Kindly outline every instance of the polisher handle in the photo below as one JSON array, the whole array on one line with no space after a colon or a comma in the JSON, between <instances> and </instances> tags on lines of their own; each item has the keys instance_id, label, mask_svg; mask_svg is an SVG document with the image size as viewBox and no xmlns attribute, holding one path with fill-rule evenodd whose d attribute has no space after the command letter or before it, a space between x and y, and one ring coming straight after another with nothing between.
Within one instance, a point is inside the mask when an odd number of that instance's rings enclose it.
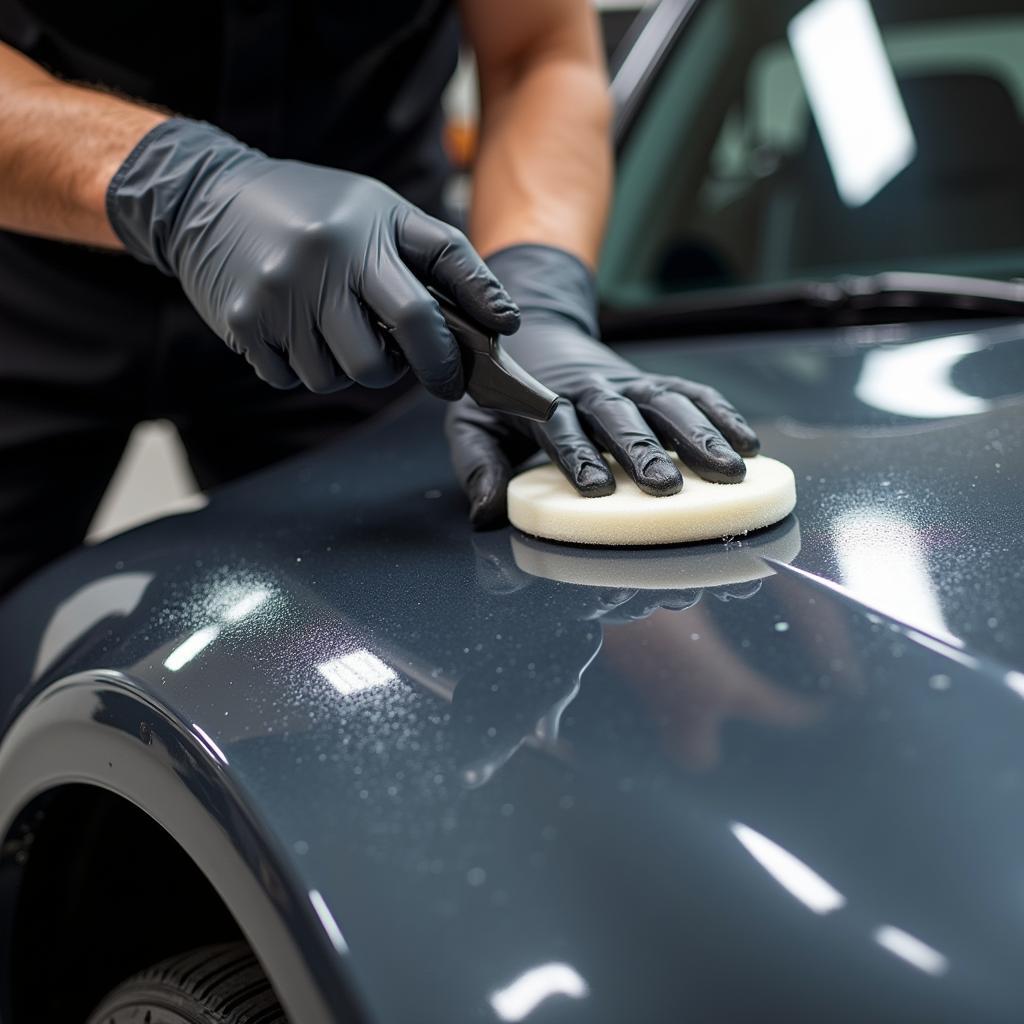
<instances>
[{"instance_id":1,"label":"polisher handle","mask_svg":"<svg viewBox=\"0 0 1024 1024\"><path fill-rule=\"evenodd\" d=\"M452 301L432 287L427 288L438 303L462 355L467 392L481 407L542 422L551 419L560 397L530 375L503 350L496 334L490 333L468 318Z\"/></svg>"}]
</instances>

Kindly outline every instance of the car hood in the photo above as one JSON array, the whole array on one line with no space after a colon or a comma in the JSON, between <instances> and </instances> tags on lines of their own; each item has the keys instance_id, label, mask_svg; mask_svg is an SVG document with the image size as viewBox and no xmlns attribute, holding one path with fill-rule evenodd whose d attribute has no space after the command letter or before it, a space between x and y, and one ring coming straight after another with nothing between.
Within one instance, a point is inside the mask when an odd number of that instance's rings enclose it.
<instances>
[{"instance_id":1,"label":"car hood","mask_svg":"<svg viewBox=\"0 0 1024 1024\"><path fill-rule=\"evenodd\" d=\"M216 492L204 510L163 520L67 557L22 587L0 612L11 713L56 679L87 670L115 670L195 729L286 861L287 876L308 895L371 1020L462 1020L1009 1020L1024 996L1016 952L1024 938L1024 594L1019 476L1024 468L1024 324L1006 322L861 329L630 346L627 355L653 370L683 374L719 386L750 416L768 454L794 467L799 494L795 516L757 536L633 554L544 544L507 530L473 535L447 462L437 403L416 397L336 444Z\"/></svg>"}]
</instances>

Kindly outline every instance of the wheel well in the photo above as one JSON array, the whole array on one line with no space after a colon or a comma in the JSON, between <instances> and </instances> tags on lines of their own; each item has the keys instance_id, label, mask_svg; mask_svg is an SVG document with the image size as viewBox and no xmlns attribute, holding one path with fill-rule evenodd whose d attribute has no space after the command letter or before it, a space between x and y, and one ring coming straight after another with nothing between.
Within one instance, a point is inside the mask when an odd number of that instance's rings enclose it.
<instances>
[{"instance_id":1,"label":"wheel well","mask_svg":"<svg viewBox=\"0 0 1024 1024\"><path fill-rule=\"evenodd\" d=\"M24 1024L44 1020L51 1024L80 1024L107 991L130 974L169 955L201 945L242 938L237 924L207 879L167 832L136 806L114 794L93 786L75 783L53 790L34 800L8 836L4 852L22 864L14 905L10 1001L13 1024Z\"/></svg>"}]
</instances>

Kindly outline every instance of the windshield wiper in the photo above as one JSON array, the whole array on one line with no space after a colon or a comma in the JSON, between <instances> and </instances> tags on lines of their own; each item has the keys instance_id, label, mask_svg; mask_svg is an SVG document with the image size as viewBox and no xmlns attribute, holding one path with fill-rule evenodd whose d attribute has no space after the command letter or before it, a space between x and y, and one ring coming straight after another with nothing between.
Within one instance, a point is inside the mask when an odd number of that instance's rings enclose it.
<instances>
[{"instance_id":1,"label":"windshield wiper","mask_svg":"<svg viewBox=\"0 0 1024 1024\"><path fill-rule=\"evenodd\" d=\"M910 272L888 272L871 275L849 275L826 281L802 280L773 285L726 288L680 294L648 307L633 309L604 308L601 322L607 338L656 336L683 331L687 333L839 326L913 320L989 316L1024 316L1024 283L951 275Z\"/></svg>"}]
</instances>

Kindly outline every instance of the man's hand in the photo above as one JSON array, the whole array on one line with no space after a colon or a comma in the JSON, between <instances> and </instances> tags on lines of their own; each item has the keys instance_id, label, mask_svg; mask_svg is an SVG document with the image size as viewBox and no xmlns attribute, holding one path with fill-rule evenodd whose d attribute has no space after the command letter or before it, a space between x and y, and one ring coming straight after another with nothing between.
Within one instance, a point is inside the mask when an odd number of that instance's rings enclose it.
<instances>
[{"instance_id":1,"label":"man's hand","mask_svg":"<svg viewBox=\"0 0 1024 1024\"><path fill-rule=\"evenodd\" d=\"M755 454L760 444L742 416L715 389L679 378L644 373L595 340L597 329L593 275L575 256L547 246L521 245L496 253L488 262L506 284L522 310L522 326L505 348L526 370L565 399L549 423L539 424L483 410L466 397L449 411L447 429L456 475L471 501L470 519L477 528L499 525L505 521L507 484L514 467L542 447L582 495L594 497L611 493L615 482L601 452L609 451L643 491L656 495L676 493L683 480L669 457L666 446L703 478L720 482L740 482L746 474L742 456Z\"/></svg>"},{"instance_id":2,"label":"man's hand","mask_svg":"<svg viewBox=\"0 0 1024 1024\"><path fill-rule=\"evenodd\" d=\"M423 213L381 183L363 176L297 162L271 159L212 126L173 118L148 133L114 176L106 197L112 227L132 254L178 279L206 323L234 350L244 355L261 377L278 388L301 382L315 392L330 392L357 382L373 388L389 385L408 368L436 396L454 401L465 392L460 354L438 306L424 286L433 283L473 319L492 330L507 334L518 326L518 311L490 270L459 231Z\"/></svg>"},{"instance_id":3,"label":"man's hand","mask_svg":"<svg viewBox=\"0 0 1024 1024\"><path fill-rule=\"evenodd\" d=\"M519 316L504 291L462 234L416 209L382 184L362 176L267 157L210 126L184 120L99 91L62 82L12 48L0 42L0 229L114 248L123 244L137 257L176 277L209 326L271 383L285 388L301 381L315 391L332 391L355 380L376 387L392 382L409 366L433 393L452 400L463 393L461 359L441 313L423 285L434 284L477 321L503 334L515 330Z\"/></svg>"},{"instance_id":4,"label":"man's hand","mask_svg":"<svg viewBox=\"0 0 1024 1024\"><path fill-rule=\"evenodd\" d=\"M598 343L592 266L596 264L611 187L610 105L596 13L590 0L523 0L513 5L496 0L459 0L467 35L476 53L483 102L480 149L474 172L471 236L523 311L522 329L505 345L511 357L565 399L549 423L538 425L482 410L466 398L449 412L447 427L456 472L470 499L472 523L484 527L504 522L506 486L514 466L542 447L584 496L609 494L615 484L600 449L610 451L643 490L657 495L678 492L683 481L663 446L676 450L684 461L707 479L741 480L745 471L741 456L757 451L757 438L736 411L713 389L685 380L645 374Z\"/></svg>"}]
</instances>

